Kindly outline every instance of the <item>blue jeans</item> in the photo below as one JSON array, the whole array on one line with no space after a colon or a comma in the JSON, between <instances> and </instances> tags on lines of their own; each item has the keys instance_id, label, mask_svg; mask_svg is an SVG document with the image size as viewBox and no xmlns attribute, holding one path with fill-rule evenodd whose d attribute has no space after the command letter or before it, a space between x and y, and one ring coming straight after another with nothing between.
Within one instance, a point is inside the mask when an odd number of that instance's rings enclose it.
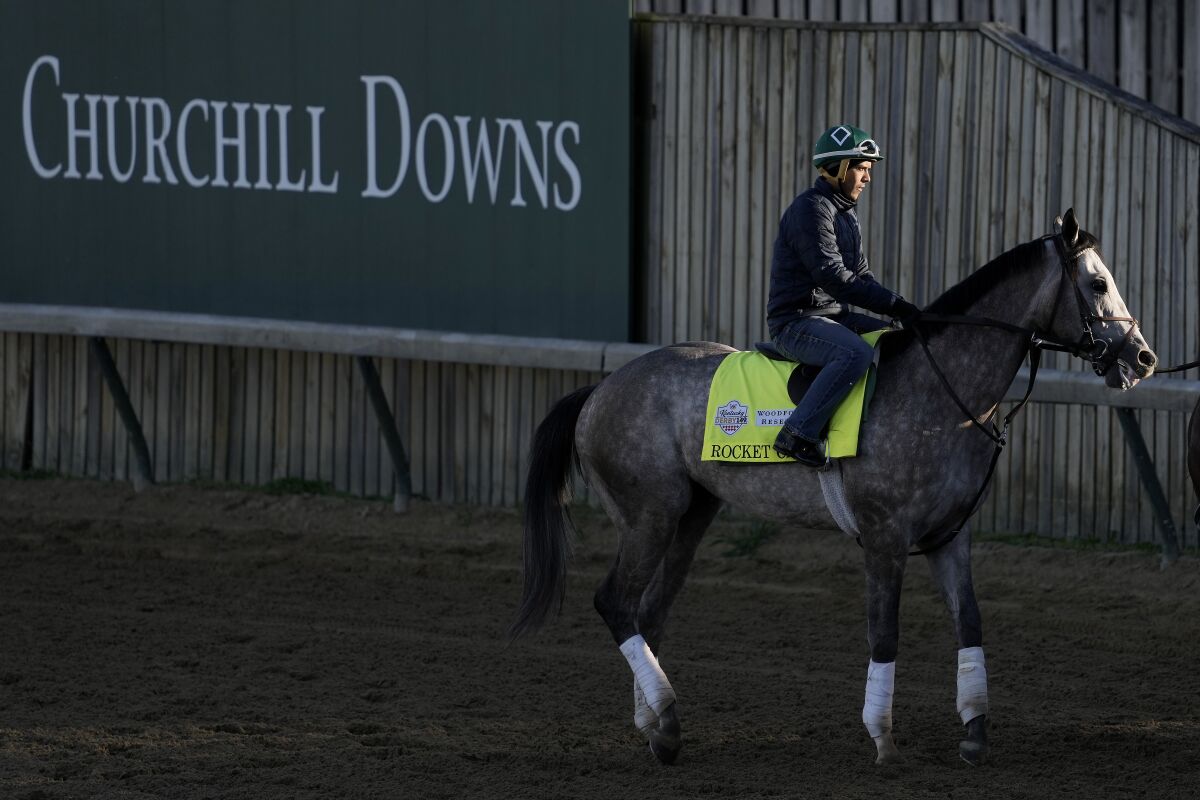
<instances>
[{"instance_id":1,"label":"blue jeans","mask_svg":"<svg viewBox=\"0 0 1200 800\"><path fill-rule=\"evenodd\" d=\"M861 314L848 312L832 317L805 317L787 324L772 338L777 349L792 360L821 368L802 400L784 424L794 434L811 442L820 442L822 431L839 404L847 395L857 380L867 371L873 360L873 348L858 335L889 326L887 322Z\"/></svg>"}]
</instances>

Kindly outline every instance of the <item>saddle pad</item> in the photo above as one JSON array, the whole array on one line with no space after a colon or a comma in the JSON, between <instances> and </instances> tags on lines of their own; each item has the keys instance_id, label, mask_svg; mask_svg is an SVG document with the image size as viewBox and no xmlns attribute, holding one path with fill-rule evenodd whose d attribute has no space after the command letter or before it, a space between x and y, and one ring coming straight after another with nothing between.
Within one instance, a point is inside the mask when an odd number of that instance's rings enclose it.
<instances>
[{"instance_id":1,"label":"saddle pad","mask_svg":"<svg viewBox=\"0 0 1200 800\"><path fill-rule=\"evenodd\" d=\"M788 396L788 379L798 366L795 362L773 360L757 352L745 351L727 355L718 367L710 386L703 446L702 461L720 461L746 463L790 462L794 459L778 456L772 445L779 430L796 406ZM868 400L868 386L873 385L875 368L874 362L866 374L857 382L835 412L829 423L826 453L832 458L857 456L859 430ZM888 328L863 334L862 338L877 348L878 341Z\"/></svg>"}]
</instances>

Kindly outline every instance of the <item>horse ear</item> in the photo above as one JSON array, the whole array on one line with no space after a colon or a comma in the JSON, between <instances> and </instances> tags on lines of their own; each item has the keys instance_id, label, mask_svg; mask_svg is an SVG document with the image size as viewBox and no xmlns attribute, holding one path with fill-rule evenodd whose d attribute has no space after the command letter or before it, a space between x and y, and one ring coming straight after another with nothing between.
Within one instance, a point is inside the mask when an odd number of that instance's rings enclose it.
<instances>
[{"instance_id":1,"label":"horse ear","mask_svg":"<svg viewBox=\"0 0 1200 800\"><path fill-rule=\"evenodd\" d=\"M1054 217L1053 226L1053 230L1055 234L1061 234L1063 229L1063 219L1061 215Z\"/></svg>"},{"instance_id":2,"label":"horse ear","mask_svg":"<svg viewBox=\"0 0 1200 800\"><path fill-rule=\"evenodd\" d=\"M1077 243L1080 230L1073 208L1067 210L1062 222L1062 233L1064 240L1068 245L1073 246Z\"/></svg>"}]
</instances>

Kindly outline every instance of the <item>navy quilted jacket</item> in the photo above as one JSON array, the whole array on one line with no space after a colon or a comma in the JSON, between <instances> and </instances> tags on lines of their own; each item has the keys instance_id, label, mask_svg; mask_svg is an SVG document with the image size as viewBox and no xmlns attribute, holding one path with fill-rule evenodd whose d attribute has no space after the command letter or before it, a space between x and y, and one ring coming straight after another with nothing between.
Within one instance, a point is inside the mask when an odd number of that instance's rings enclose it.
<instances>
[{"instance_id":1,"label":"navy quilted jacket","mask_svg":"<svg viewBox=\"0 0 1200 800\"><path fill-rule=\"evenodd\" d=\"M889 314L899 295L878 283L870 271L862 251L861 234L854 209L855 203L842 195L823 179L818 178L813 187L800 194L783 214L774 246L767 313L768 328L773 337L788 322L803 316L835 314L845 310L847 303L883 315Z\"/></svg>"}]
</instances>

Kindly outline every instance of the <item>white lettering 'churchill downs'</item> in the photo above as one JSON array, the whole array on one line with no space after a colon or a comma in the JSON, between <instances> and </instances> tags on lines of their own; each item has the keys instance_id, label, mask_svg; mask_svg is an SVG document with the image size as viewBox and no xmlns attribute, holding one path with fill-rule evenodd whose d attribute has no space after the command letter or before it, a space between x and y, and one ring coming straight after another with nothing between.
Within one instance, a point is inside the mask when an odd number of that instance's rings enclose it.
<instances>
[{"instance_id":1,"label":"white lettering 'churchill downs'","mask_svg":"<svg viewBox=\"0 0 1200 800\"><path fill-rule=\"evenodd\" d=\"M194 98L176 108L163 98L58 91L66 110L63 128L38 124L35 99L49 81L61 89L62 71L58 57L45 54L34 61L26 75L22 100L23 138L29 165L41 179L129 182L139 175L145 184L334 194L340 190L341 171L322 163L322 123L326 106L308 106L294 115L292 105ZM382 200L401 193L412 166L416 191L430 204L456 197L470 204L479 202L571 212L583 199L582 175L573 153L582 143L579 122L537 120L530 126L514 117L480 118L431 112L416 121L401 82L387 74L358 76L365 90L365 185L359 196ZM376 123L386 121L393 135L381 136ZM299 135L302 139L299 149L288 144Z\"/></svg>"}]
</instances>

